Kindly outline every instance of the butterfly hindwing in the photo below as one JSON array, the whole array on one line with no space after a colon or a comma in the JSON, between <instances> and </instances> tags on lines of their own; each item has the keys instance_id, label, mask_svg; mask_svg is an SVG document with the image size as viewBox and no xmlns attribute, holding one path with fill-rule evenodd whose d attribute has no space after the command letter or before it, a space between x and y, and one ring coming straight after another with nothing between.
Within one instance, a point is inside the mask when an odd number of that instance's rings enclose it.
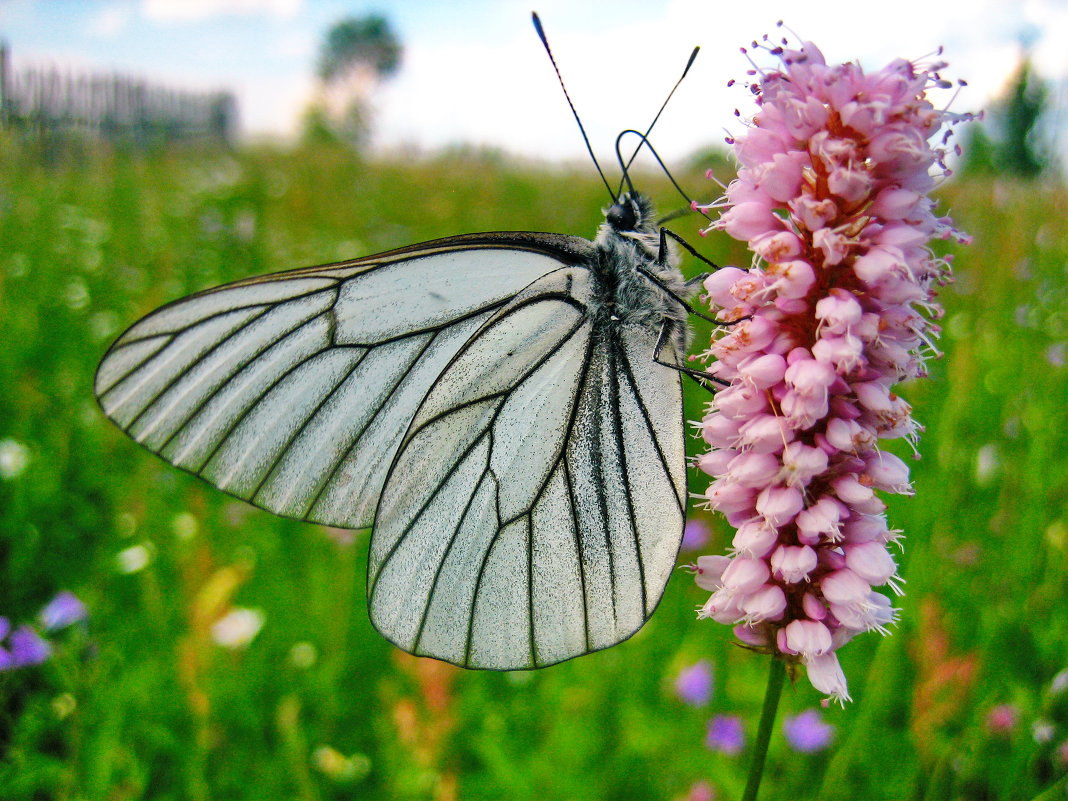
<instances>
[{"instance_id":1,"label":"butterfly hindwing","mask_svg":"<svg viewBox=\"0 0 1068 801\"><path fill-rule=\"evenodd\" d=\"M541 276L584 257L591 244L581 238L518 232L453 237L350 262L292 271L236 282L171 303L136 323L113 344L97 369L96 392L102 409L117 425L150 450L236 496L282 515L353 528L370 525L387 470L403 435L433 381L473 333L518 292Z\"/></svg>"},{"instance_id":2,"label":"butterfly hindwing","mask_svg":"<svg viewBox=\"0 0 1068 801\"><path fill-rule=\"evenodd\" d=\"M586 266L570 266L539 279L489 319L465 345L431 387L399 449L383 490L372 538L368 574L369 609L375 628L403 649L469 667L507 669L541 667L615 644L638 630L656 606L674 564L684 521L685 481L681 389L678 373L652 360L657 335L642 325L617 325L590 311L598 299L597 279Z\"/></svg>"}]
</instances>

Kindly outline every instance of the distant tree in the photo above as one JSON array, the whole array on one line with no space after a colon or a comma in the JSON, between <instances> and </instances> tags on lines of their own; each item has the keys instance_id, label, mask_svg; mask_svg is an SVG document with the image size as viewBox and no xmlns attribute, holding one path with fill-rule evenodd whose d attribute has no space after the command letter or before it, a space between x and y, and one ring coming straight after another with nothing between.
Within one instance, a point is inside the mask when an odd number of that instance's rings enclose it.
<instances>
[{"instance_id":1,"label":"distant tree","mask_svg":"<svg viewBox=\"0 0 1068 801\"><path fill-rule=\"evenodd\" d=\"M318 74L321 80L328 84L336 82L355 68L370 67L379 79L391 76L400 67L401 47L387 19L376 14L364 17L344 19L335 24L328 32L320 51Z\"/></svg>"},{"instance_id":2,"label":"distant tree","mask_svg":"<svg viewBox=\"0 0 1068 801\"><path fill-rule=\"evenodd\" d=\"M1049 149L1041 140L1043 118L1049 108L1049 93L1045 82L1035 74L1029 57L1024 56L1004 96L993 104L987 113L988 126L974 128L966 152L965 171L975 173L997 173L1036 178L1051 167Z\"/></svg>"},{"instance_id":3,"label":"distant tree","mask_svg":"<svg viewBox=\"0 0 1068 801\"><path fill-rule=\"evenodd\" d=\"M394 75L400 67L402 48L387 19L381 15L374 14L363 17L346 18L333 25L326 34L318 57L317 74L321 83L319 96L305 115L304 137L311 141L343 141L357 148L365 144L371 125L371 98L381 81Z\"/></svg>"},{"instance_id":4,"label":"distant tree","mask_svg":"<svg viewBox=\"0 0 1068 801\"><path fill-rule=\"evenodd\" d=\"M1045 83L1035 75L1029 58L1024 58L1012 84L1003 112L1004 133L1001 144L1000 158L1004 171L1027 177L1034 177L1043 172L1048 165L1048 157L1037 138L1039 122L1048 105L1049 94Z\"/></svg>"}]
</instances>

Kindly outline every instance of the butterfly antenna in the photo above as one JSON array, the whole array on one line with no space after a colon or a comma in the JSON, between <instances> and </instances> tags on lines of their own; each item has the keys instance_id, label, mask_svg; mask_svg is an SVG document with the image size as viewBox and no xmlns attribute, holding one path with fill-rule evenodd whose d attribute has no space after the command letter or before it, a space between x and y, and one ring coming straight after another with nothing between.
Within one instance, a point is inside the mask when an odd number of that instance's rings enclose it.
<instances>
[{"instance_id":1,"label":"butterfly antenna","mask_svg":"<svg viewBox=\"0 0 1068 801\"><path fill-rule=\"evenodd\" d=\"M634 192L629 176L629 168L640 151L642 144L647 144L647 138L679 86L686 77L700 50L698 45L691 53L682 73L668 94L654 118L642 136L642 141L624 164L622 160L617 141L617 158L621 167L623 176L617 195L622 192L623 184L627 185L629 191Z\"/></svg>"},{"instance_id":2,"label":"butterfly antenna","mask_svg":"<svg viewBox=\"0 0 1068 801\"><path fill-rule=\"evenodd\" d=\"M624 136L631 134L638 136L640 140L639 149L643 146L647 148L661 168L666 176L690 209L697 211L708 219L708 215L696 207L694 201L688 196L675 179L666 165L648 140L647 135L633 129L628 129L621 132L617 137L615 147L618 160L623 164L621 153L621 142ZM633 191L629 175L626 171L624 177L629 189Z\"/></svg>"},{"instance_id":3,"label":"butterfly antenna","mask_svg":"<svg viewBox=\"0 0 1068 801\"><path fill-rule=\"evenodd\" d=\"M536 12L532 12L532 21L545 50L549 57L563 92L580 130L582 137L596 169L610 195L610 202L615 203L618 197L618 193L613 193L604 173L597 160L581 120L564 84L561 74L550 47L540 19Z\"/></svg>"}]
</instances>

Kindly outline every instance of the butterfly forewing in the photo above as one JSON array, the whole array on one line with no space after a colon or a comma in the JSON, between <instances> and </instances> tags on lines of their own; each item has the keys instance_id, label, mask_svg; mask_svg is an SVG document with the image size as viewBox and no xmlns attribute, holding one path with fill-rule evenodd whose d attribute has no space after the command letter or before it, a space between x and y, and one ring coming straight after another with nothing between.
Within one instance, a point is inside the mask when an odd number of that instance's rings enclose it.
<instances>
[{"instance_id":1,"label":"butterfly forewing","mask_svg":"<svg viewBox=\"0 0 1068 801\"><path fill-rule=\"evenodd\" d=\"M473 333L517 293L537 278L585 256L591 245L584 239L543 234L502 233L449 238L353 262L292 271L238 282L169 304L135 324L112 345L97 371L96 394L105 413L143 446L232 494L283 515L348 527L369 526L387 471L403 435L432 383Z\"/></svg>"},{"instance_id":2,"label":"butterfly forewing","mask_svg":"<svg viewBox=\"0 0 1068 801\"><path fill-rule=\"evenodd\" d=\"M647 326L615 324L590 311L600 291L590 270L576 265L540 278L484 324L434 383L405 436L383 489L371 545L368 579L371 620L386 637L404 649L469 667L508 669L541 667L615 644L638 630L656 606L674 562L683 526L685 487L681 389L678 373L651 360L657 337Z\"/></svg>"}]
</instances>

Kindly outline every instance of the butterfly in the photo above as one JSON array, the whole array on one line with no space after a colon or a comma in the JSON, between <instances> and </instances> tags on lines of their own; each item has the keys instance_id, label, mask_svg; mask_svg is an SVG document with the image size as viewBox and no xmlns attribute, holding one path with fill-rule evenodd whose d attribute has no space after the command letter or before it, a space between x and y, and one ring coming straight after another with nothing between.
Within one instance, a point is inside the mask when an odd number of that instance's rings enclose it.
<instances>
[{"instance_id":1,"label":"butterfly","mask_svg":"<svg viewBox=\"0 0 1068 801\"><path fill-rule=\"evenodd\" d=\"M237 497L283 516L334 526L372 529L367 580L368 609L374 628L403 650L472 668L523 669L542 667L616 644L637 631L654 611L675 563L685 521L686 487L681 371L674 369L689 343L683 298L692 293L653 224L652 207L641 195L627 194L609 210L595 240L547 233L497 232L440 239L364 258L241 280L167 304L130 327L108 348L95 376L95 392L104 414L145 448Z\"/></svg>"},{"instance_id":2,"label":"butterfly","mask_svg":"<svg viewBox=\"0 0 1068 801\"><path fill-rule=\"evenodd\" d=\"M540 668L614 645L636 633L654 611L673 570L684 527L687 496L681 377L688 339L686 298L692 294L647 198L630 190L617 195L594 239L538 232L495 232L448 237L354 260L241 280L170 303L135 323L108 348L95 377L95 393L105 415L145 448L230 494L283 516L344 528L371 528L366 599L372 624L388 640L408 652L468 667L506 670Z\"/></svg>"}]
</instances>

